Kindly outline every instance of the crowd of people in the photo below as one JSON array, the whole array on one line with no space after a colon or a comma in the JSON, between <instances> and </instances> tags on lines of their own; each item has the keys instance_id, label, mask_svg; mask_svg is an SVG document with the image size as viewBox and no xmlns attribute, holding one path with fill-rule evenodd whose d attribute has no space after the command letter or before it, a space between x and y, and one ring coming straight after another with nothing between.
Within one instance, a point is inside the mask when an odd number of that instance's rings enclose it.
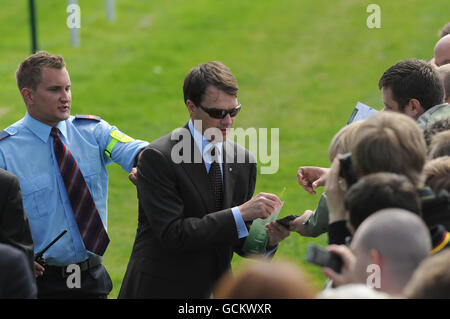
<instances>
[{"instance_id":1,"label":"crowd of people","mask_svg":"<svg viewBox=\"0 0 450 319\"><path fill-rule=\"evenodd\" d=\"M326 186L315 210L308 210L290 223L290 230L306 237L313 237L328 232L328 251L339 256L342 261L341 273L324 266L323 272L329 279L325 289L316 297L323 298L346 297L355 298L358 290L363 298L450 298L450 264L445 264L450 238L449 230L450 206L450 119L450 23L442 29L441 38L435 46L435 56L428 61L409 59L398 62L383 73L378 84L385 107L383 111L365 120L348 124L335 135L329 146L330 168L307 166L299 167L297 177L299 184L309 193L314 194L317 187ZM351 158L351 168L356 180L345 178L348 173L344 162ZM378 285L373 286L374 267L379 270ZM383 294L366 294L362 292L368 286Z\"/></svg>"},{"instance_id":2,"label":"crowd of people","mask_svg":"<svg viewBox=\"0 0 450 319\"><path fill-rule=\"evenodd\" d=\"M230 272L233 253L254 258L244 247L253 220L268 218L282 206L278 195L263 192L254 196L257 173L256 160L246 149L226 138L241 108L237 97L238 85L231 71L220 62L208 62L192 68L184 79L183 92L189 119L185 126L149 143L131 138L96 115L71 115L71 82L63 57L43 51L31 55L20 64L16 73L17 85L26 107L26 115L0 133L0 242L2 271L0 289L0 298L107 298L112 288L111 278L101 261L109 242L107 227L108 164L116 162L127 172L130 180L136 186L139 203L138 229L119 298L395 298L450 298L450 154L450 23L444 27L431 60L406 59L395 64L383 73L378 83L385 109L367 119L350 123L337 132L329 146L330 167L299 166L297 180L304 190L312 194L321 186L325 187L315 210L307 210L284 226L276 221L266 224L267 240L258 260L234 277ZM342 260L340 270L325 266L322 270L329 279L323 287L317 287L305 271L294 263L272 260L280 244L291 232L308 238L328 233L328 252Z\"/></svg>"}]
</instances>

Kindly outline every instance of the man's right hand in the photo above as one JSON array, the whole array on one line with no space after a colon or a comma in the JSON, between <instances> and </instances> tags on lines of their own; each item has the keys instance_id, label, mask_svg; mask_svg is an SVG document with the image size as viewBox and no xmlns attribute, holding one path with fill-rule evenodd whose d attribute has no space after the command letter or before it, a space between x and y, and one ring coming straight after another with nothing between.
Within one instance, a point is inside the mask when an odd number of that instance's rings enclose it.
<instances>
[{"instance_id":1,"label":"man's right hand","mask_svg":"<svg viewBox=\"0 0 450 319\"><path fill-rule=\"evenodd\" d=\"M300 185L307 191L312 194L316 194L314 189L325 185L326 177L327 173L329 169L328 168L324 168L312 166L304 166L299 168L297 174L297 180Z\"/></svg>"},{"instance_id":2,"label":"man's right hand","mask_svg":"<svg viewBox=\"0 0 450 319\"><path fill-rule=\"evenodd\" d=\"M277 211L277 209L281 207L281 202L279 198L274 194L268 193L260 193L245 203L239 206L238 207L244 221L251 221L257 218L265 219Z\"/></svg>"},{"instance_id":3,"label":"man's right hand","mask_svg":"<svg viewBox=\"0 0 450 319\"><path fill-rule=\"evenodd\" d=\"M292 221L290 222L289 229L290 231L294 231L298 233L303 236L307 236L303 223L308 216L314 212L310 210L305 210L305 211L303 214Z\"/></svg>"}]
</instances>

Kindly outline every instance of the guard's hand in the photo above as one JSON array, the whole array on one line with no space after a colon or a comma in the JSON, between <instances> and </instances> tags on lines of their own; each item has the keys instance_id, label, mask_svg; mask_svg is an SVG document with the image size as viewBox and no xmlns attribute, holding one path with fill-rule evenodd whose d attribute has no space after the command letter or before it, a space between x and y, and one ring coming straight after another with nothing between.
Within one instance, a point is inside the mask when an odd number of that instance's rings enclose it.
<instances>
[{"instance_id":1,"label":"guard's hand","mask_svg":"<svg viewBox=\"0 0 450 319\"><path fill-rule=\"evenodd\" d=\"M273 247L286 238L290 235L290 231L286 228L275 221L272 221L272 222L265 225L266 227L266 231L269 237L268 247Z\"/></svg>"},{"instance_id":2,"label":"guard's hand","mask_svg":"<svg viewBox=\"0 0 450 319\"><path fill-rule=\"evenodd\" d=\"M239 206L238 207L244 221L251 221L257 218L265 219L274 213L280 208L282 204L279 198L275 194L267 193L260 193L245 203Z\"/></svg>"},{"instance_id":3,"label":"guard's hand","mask_svg":"<svg viewBox=\"0 0 450 319\"><path fill-rule=\"evenodd\" d=\"M135 186L137 182L137 168L135 167L134 166L131 170L130 174L128 176L129 179ZM141 150L136 157L135 165L137 165L136 163L138 162L144 150Z\"/></svg>"},{"instance_id":4,"label":"guard's hand","mask_svg":"<svg viewBox=\"0 0 450 319\"><path fill-rule=\"evenodd\" d=\"M300 185L307 191L312 194L316 194L315 189L321 186L325 186L326 176L329 169L328 168L324 168L312 166L304 166L298 168L297 175L297 180Z\"/></svg>"},{"instance_id":5,"label":"guard's hand","mask_svg":"<svg viewBox=\"0 0 450 319\"><path fill-rule=\"evenodd\" d=\"M128 176L129 180L135 185L136 185L137 179L137 168L135 167L133 167L129 175Z\"/></svg>"},{"instance_id":6,"label":"guard's hand","mask_svg":"<svg viewBox=\"0 0 450 319\"><path fill-rule=\"evenodd\" d=\"M35 261L34 260L35 276L35 277L42 276L45 270L45 269L42 265Z\"/></svg>"}]
</instances>

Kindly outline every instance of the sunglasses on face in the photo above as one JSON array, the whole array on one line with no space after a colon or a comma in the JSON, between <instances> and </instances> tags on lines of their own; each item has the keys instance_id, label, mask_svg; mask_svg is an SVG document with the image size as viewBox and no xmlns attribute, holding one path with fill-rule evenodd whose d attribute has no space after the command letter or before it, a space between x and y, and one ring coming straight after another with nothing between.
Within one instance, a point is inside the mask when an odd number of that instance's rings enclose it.
<instances>
[{"instance_id":1,"label":"sunglasses on face","mask_svg":"<svg viewBox=\"0 0 450 319\"><path fill-rule=\"evenodd\" d=\"M215 108L207 108L201 105L199 105L200 108L207 113L210 117L218 119L222 119L226 117L228 113L231 117L235 117L239 112L241 108L241 104L238 104L236 107L230 110L219 109Z\"/></svg>"}]
</instances>

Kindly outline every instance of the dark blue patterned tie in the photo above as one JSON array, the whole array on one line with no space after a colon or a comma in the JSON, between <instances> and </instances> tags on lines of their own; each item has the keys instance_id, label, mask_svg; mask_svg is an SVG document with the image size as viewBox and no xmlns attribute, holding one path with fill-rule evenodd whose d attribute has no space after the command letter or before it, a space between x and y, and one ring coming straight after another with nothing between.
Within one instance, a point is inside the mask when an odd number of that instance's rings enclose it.
<instances>
[{"instance_id":1,"label":"dark blue patterned tie","mask_svg":"<svg viewBox=\"0 0 450 319\"><path fill-rule=\"evenodd\" d=\"M110 241L102 222L99 214L85 180L74 158L66 146L62 142L59 135L59 130L53 127L50 134L54 139L54 151L73 211L81 236L85 245L86 249L98 255L103 255Z\"/></svg>"},{"instance_id":2,"label":"dark blue patterned tie","mask_svg":"<svg viewBox=\"0 0 450 319\"><path fill-rule=\"evenodd\" d=\"M208 175L209 183L209 189L213 194L215 202L215 211L221 210L223 205L223 196L222 177L221 172L218 155L219 151L216 151L216 147L212 147L211 152L211 157L212 161Z\"/></svg>"}]
</instances>

